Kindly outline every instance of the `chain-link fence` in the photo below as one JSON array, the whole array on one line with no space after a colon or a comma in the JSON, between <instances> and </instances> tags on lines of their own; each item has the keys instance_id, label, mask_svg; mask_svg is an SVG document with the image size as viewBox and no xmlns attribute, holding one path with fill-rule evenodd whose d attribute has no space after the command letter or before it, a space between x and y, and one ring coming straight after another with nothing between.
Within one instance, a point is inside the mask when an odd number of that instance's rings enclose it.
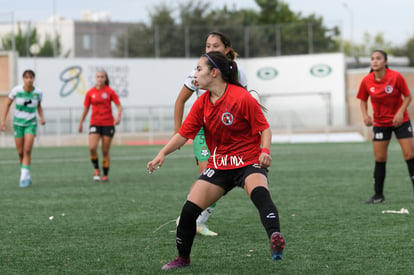
<instances>
[{"instance_id":1,"label":"chain-link fence","mask_svg":"<svg viewBox=\"0 0 414 275\"><path fill-rule=\"evenodd\" d=\"M30 51L30 46L35 42L32 35L35 31L39 41L44 41L49 37L59 37L60 57L92 57L96 58L117 57L131 58L136 57L176 58L187 57L199 57L204 51L206 35L211 31L220 31L226 34L232 41L232 46L238 53L241 58L305 54L337 52L341 50L339 31L337 27L327 28L319 24L303 23L244 26L201 26L197 25L185 26L176 26L162 25L150 26L140 23L65 21L51 22L49 27L45 22L35 24L30 22L18 22L14 29L12 17L0 17L0 33L2 37L11 36L16 49L23 52L19 56L26 56ZM16 41L16 35L11 35L20 29L21 34ZM4 45L0 49L5 50Z\"/></svg>"}]
</instances>

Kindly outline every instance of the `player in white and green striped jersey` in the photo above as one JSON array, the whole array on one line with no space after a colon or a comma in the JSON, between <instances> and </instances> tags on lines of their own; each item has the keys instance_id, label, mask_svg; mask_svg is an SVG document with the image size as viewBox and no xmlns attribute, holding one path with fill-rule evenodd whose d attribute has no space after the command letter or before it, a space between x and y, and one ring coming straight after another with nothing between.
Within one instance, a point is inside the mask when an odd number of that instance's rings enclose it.
<instances>
[{"instance_id":1,"label":"player in white and green striped jersey","mask_svg":"<svg viewBox=\"0 0 414 275\"><path fill-rule=\"evenodd\" d=\"M21 167L21 174L19 184L21 188L29 187L32 183L30 172L31 154L32 149L37 130L37 123L36 110L38 111L40 123L43 125L45 124L42 107L41 108L42 92L39 88L34 86L35 73L31 70L26 70L23 74L24 85L19 85L13 88L9 94L5 109L3 115L0 130L4 131L6 127L6 117L11 105L15 100L15 109L13 121L14 136Z\"/></svg>"}]
</instances>

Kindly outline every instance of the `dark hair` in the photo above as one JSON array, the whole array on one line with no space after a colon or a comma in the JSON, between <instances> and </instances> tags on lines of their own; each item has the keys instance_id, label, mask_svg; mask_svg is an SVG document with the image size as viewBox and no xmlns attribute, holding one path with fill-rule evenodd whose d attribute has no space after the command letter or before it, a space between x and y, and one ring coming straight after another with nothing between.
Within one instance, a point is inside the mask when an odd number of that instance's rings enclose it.
<instances>
[{"instance_id":1,"label":"dark hair","mask_svg":"<svg viewBox=\"0 0 414 275\"><path fill-rule=\"evenodd\" d=\"M224 44L225 48L228 48L229 50L229 51L226 55L229 60L235 60L239 54L231 47L232 45L231 41L224 33L216 31L212 31L208 33L205 39L205 42L207 42L208 37L211 36L218 36L223 44Z\"/></svg>"},{"instance_id":2,"label":"dark hair","mask_svg":"<svg viewBox=\"0 0 414 275\"><path fill-rule=\"evenodd\" d=\"M33 70L27 69L29 70L25 70L22 75L22 77L25 77L26 74L30 74L34 79L35 77L35 72Z\"/></svg>"},{"instance_id":3,"label":"dark hair","mask_svg":"<svg viewBox=\"0 0 414 275\"><path fill-rule=\"evenodd\" d=\"M97 69L96 73L101 72L103 72L105 76L106 80L105 81L105 85L109 86L109 82L110 83L108 75L106 71L102 69L98 70Z\"/></svg>"},{"instance_id":4,"label":"dark hair","mask_svg":"<svg viewBox=\"0 0 414 275\"><path fill-rule=\"evenodd\" d=\"M371 54L371 55L376 52L380 53L384 58L385 61L389 60L388 59L388 55L387 54L384 50L376 49L378 50L374 50ZM387 63L385 66L385 68L389 68ZM374 71L373 70L371 67L370 72L370 73Z\"/></svg>"},{"instance_id":5,"label":"dark hair","mask_svg":"<svg viewBox=\"0 0 414 275\"><path fill-rule=\"evenodd\" d=\"M228 60L228 58L222 53L218 51L213 51L202 55L207 58L207 62L206 63L209 67L210 69L217 68L221 73L223 80L228 83L243 87L240 83L239 81L237 63L232 60Z\"/></svg>"},{"instance_id":6,"label":"dark hair","mask_svg":"<svg viewBox=\"0 0 414 275\"><path fill-rule=\"evenodd\" d=\"M239 82L239 78L237 66L236 62L232 60L228 60L226 56L222 53L218 51L213 51L202 55L208 59L206 63L210 69L217 68L221 73L223 80L228 83L236 85L245 89ZM257 101L260 106L265 113L268 109L262 105L259 101ZM253 91L258 95L257 91Z\"/></svg>"}]
</instances>

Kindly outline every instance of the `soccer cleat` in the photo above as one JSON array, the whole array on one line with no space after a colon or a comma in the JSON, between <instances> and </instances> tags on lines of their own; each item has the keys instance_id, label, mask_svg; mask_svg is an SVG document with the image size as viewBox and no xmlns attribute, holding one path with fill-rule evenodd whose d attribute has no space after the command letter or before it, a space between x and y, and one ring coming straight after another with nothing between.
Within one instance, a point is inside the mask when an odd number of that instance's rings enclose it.
<instances>
[{"instance_id":1,"label":"soccer cleat","mask_svg":"<svg viewBox=\"0 0 414 275\"><path fill-rule=\"evenodd\" d=\"M285 245L285 241L281 233L277 232L273 232L270 238L270 248L272 260L283 260L283 252Z\"/></svg>"},{"instance_id":2,"label":"soccer cleat","mask_svg":"<svg viewBox=\"0 0 414 275\"><path fill-rule=\"evenodd\" d=\"M104 182L109 182L109 180L108 176L104 175L103 177L102 175L101 181Z\"/></svg>"},{"instance_id":3,"label":"soccer cleat","mask_svg":"<svg viewBox=\"0 0 414 275\"><path fill-rule=\"evenodd\" d=\"M96 181L100 181L100 173L99 169L95 169L94 172L93 180Z\"/></svg>"},{"instance_id":4,"label":"soccer cleat","mask_svg":"<svg viewBox=\"0 0 414 275\"><path fill-rule=\"evenodd\" d=\"M26 178L28 179L20 180L19 185L20 188L26 188L30 186L31 186L32 182L31 178Z\"/></svg>"},{"instance_id":5,"label":"soccer cleat","mask_svg":"<svg viewBox=\"0 0 414 275\"><path fill-rule=\"evenodd\" d=\"M210 230L209 229L206 224L197 224L197 233L204 236L216 236L219 234Z\"/></svg>"},{"instance_id":6,"label":"soccer cleat","mask_svg":"<svg viewBox=\"0 0 414 275\"><path fill-rule=\"evenodd\" d=\"M366 204L376 204L381 203L385 201L385 197L382 195L375 195L373 196L364 202Z\"/></svg>"},{"instance_id":7,"label":"soccer cleat","mask_svg":"<svg viewBox=\"0 0 414 275\"><path fill-rule=\"evenodd\" d=\"M186 259L180 256L174 260L164 265L163 265L161 269L164 270L176 269L189 266L190 264L190 258Z\"/></svg>"}]
</instances>

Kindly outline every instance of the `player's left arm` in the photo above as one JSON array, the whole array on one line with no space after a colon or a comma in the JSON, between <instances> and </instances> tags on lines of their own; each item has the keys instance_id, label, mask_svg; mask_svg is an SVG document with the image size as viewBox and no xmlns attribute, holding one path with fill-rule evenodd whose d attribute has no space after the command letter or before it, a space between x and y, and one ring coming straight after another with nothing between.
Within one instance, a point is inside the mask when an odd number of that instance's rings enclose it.
<instances>
[{"instance_id":1,"label":"player's left arm","mask_svg":"<svg viewBox=\"0 0 414 275\"><path fill-rule=\"evenodd\" d=\"M121 120L122 112L123 109L121 104L120 103L116 105L117 109L117 117L115 118L114 123L115 125L119 125Z\"/></svg>"},{"instance_id":2,"label":"player's left arm","mask_svg":"<svg viewBox=\"0 0 414 275\"><path fill-rule=\"evenodd\" d=\"M271 165L272 161L272 159L270 155L270 151L271 141L272 135L270 127L267 128L261 132L261 139L262 151L259 157L259 162L262 167L267 168Z\"/></svg>"},{"instance_id":3,"label":"player's left arm","mask_svg":"<svg viewBox=\"0 0 414 275\"><path fill-rule=\"evenodd\" d=\"M404 113L408 107L412 99L411 93L406 96L405 95L402 104L399 109L395 115L393 119L393 126L398 127L396 126L400 126L403 123Z\"/></svg>"},{"instance_id":4,"label":"player's left arm","mask_svg":"<svg viewBox=\"0 0 414 275\"><path fill-rule=\"evenodd\" d=\"M37 109L39 116L40 123L41 125L45 125L45 123L46 123L44 119L43 111L40 100L38 103Z\"/></svg>"}]
</instances>

